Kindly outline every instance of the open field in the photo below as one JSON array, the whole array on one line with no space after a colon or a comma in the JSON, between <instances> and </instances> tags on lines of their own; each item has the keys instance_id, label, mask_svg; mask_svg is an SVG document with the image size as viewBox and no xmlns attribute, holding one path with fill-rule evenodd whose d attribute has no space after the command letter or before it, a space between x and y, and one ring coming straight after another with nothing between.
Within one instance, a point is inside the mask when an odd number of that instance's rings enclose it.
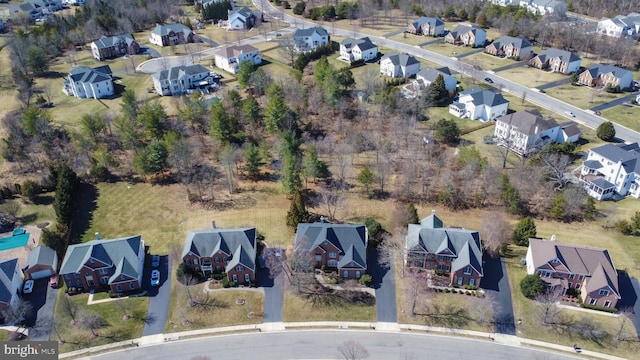
<instances>
[{"instance_id":1,"label":"open field","mask_svg":"<svg viewBox=\"0 0 640 360\"><path fill-rule=\"evenodd\" d=\"M376 322L376 309L375 305L354 305L341 303L321 305L313 305L308 301L301 297L289 291L285 291L283 311L284 322L319 321L351 321L372 322Z\"/></svg>"},{"instance_id":2,"label":"open field","mask_svg":"<svg viewBox=\"0 0 640 360\"><path fill-rule=\"evenodd\" d=\"M602 89L597 89L586 86L574 86L569 84L559 86L550 88L545 90L546 94L553 97L583 109L588 109L614 100L627 95L629 93L608 93Z\"/></svg>"}]
</instances>

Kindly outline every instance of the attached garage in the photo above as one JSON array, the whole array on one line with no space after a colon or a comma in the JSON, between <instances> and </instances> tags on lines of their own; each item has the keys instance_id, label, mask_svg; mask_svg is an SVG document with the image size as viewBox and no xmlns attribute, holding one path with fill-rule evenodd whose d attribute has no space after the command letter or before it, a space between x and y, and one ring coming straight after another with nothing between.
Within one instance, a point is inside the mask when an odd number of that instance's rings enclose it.
<instances>
[{"instance_id":1,"label":"attached garage","mask_svg":"<svg viewBox=\"0 0 640 360\"><path fill-rule=\"evenodd\" d=\"M35 271L30 273L30 277L35 280L44 278L48 278L54 275L54 271L51 269L46 269L48 270Z\"/></svg>"},{"instance_id":2,"label":"attached garage","mask_svg":"<svg viewBox=\"0 0 640 360\"><path fill-rule=\"evenodd\" d=\"M35 280L50 277L56 274L58 267L58 258L56 252L48 246L38 246L29 253L27 260L27 265L24 271L25 278L30 278Z\"/></svg>"}]
</instances>

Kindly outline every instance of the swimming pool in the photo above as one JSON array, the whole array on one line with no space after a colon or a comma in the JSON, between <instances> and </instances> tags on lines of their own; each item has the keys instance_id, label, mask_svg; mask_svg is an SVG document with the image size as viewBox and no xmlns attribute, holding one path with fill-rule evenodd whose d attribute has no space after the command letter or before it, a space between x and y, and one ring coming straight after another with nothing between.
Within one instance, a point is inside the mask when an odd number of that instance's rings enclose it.
<instances>
[{"instance_id":1,"label":"swimming pool","mask_svg":"<svg viewBox=\"0 0 640 360\"><path fill-rule=\"evenodd\" d=\"M10 249L27 245L30 235L29 233L24 233L22 234L5 238L0 238L0 251Z\"/></svg>"}]
</instances>

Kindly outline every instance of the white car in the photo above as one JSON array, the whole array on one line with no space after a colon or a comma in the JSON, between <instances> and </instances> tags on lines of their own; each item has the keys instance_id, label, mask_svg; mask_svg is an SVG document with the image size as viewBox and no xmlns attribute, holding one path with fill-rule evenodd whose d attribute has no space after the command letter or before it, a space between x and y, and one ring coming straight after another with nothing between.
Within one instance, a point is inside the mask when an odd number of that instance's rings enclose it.
<instances>
[{"instance_id":1,"label":"white car","mask_svg":"<svg viewBox=\"0 0 640 360\"><path fill-rule=\"evenodd\" d=\"M565 114L571 117L575 117L576 116L573 112L569 111L565 111Z\"/></svg>"},{"instance_id":2,"label":"white car","mask_svg":"<svg viewBox=\"0 0 640 360\"><path fill-rule=\"evenodd\" d=\"M34 281L34 280L29 279L31 280L27 280L24 284L23 290L23 294L28 294L32 292L33 291Z\"/></svg>"}]
</instances>

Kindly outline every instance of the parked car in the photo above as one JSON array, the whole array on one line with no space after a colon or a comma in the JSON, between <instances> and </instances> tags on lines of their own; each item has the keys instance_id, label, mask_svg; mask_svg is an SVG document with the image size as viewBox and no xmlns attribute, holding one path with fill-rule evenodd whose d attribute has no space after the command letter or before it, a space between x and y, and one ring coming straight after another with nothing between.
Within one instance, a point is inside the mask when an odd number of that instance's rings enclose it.
<instances>
[{"instance_id":1,"label":"parked car","mask_svg":"<svg viewBox=\"0 0 640 360\"><path fill-rule=\"evenodd\" d=\"M59 284L59 275L55 275L51 277L49 283L50 287L54 288L58 288Z\"/></svg>"},{"instance_id":2,"label":"parked car","mask_svg":"<svg viewBox=\"0 0 640 360\"><path fill-rule=\"evenodd\" d=\"M573 112L569 111L565 111L565 113L567 116L574 117L576 116Z\"/></svg>"},{"instance_id":3,"label":"parked car","mask_svg":"<svg viewBox=\"0 0 640 360\"><path fill-rule=\"evenodd\" d=\"M23 289L23 294L28 294L32 292L33 290L34 282L35 281L30 279L30 280L25 281Z\"/></svg>"},{"instance_id":4,"label":"parked car","mask_svg":"<svg viewBox=\"0 0 640 360\"><path fill-rule=\"evenodd\" d=\"M487 83L494 83L494 82L491 78L487 77L484 79Z\"/></svg>"},{"instance_id":5,"label":"parked car","mask_svg":"<svg viewBox=\"0 0 640 360\"><path fill-rule=\"evenodd\" d=\"M159 270L153 270L151 273L151 286L159 286L160 274Z\"/></svg>"},{"instance_id":6,"label":"parked car","mask_svg":"<svg viewBox=\"0 0 640 360\"><path fill-rule=\"evenodd\" d=\"M153 255L152 260L152 267L154 268L158 268L159 266L160 260L160 256L158 255Z\"/></svg>"}]
</instances>

